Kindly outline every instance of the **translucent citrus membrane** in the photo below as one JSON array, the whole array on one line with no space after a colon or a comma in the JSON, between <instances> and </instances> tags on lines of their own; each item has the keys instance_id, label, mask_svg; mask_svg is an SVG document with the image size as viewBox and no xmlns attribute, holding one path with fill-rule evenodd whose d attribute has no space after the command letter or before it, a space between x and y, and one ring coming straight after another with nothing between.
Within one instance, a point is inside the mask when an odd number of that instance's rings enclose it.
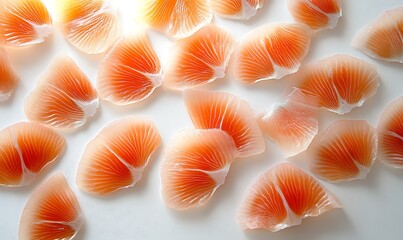
<instances>
[{"instance_id":1,"label":"translucent citrus membrane","mask_svg":"<svg viewBox=\"0 0 403 240\"><path fill-rule=\"evenodd\" d=\"M60 158L64 151L66 143L64 138L52 130L48 128L35 123L27 123L23 122L14 124L0 131L0 185L11 187L18 187L31 184L44 169L48 165Z\"/></svg>"},{"instance_id":2,"label":"translucent citrus membrane","mask_svg":"<svg viewBox=\"0 0 403 240\"><path fill-rule=\"evenodd\" d=\"M11 62L6 52L3 48L0 48L0 102L3 102L7 100L11 95L16 86L17 86L19 79L14 70L11 64Z\"/></svg>"},{"instance_id":3,"label":"translucent citrus membrane","mask_svg":"<svg viewBox=\"0 0 403 240\"><path fill-rule=\"evenodd\" d=\"M51 127L63 129L76 128L80 127L86 122L87 118L95 115L99 105L97 93L88 78L70 57L65 56L61 56L54 59L49 68L40 78L34 91L30 93L25 102L25 112L29 120L43 124Z\"/></svg>"},{"instance_id":4,"label":"translucent citrus membrane","mask_svg":"<svg viewBox=\"0 0 403 240\"><path fill-rule=\"evenodd\" d=\"M272 23L258 28L249 33L246 37L237 47L234 54L233 66L235 78L245 83L250 84L264 80L279 79L287 75L297 72L303 60L309 51L312 34L311 29L304 24L294 23Z\"/></svg>"},{"instance_id":5,"label":"translucent citrus membrane","mask_svg":"<svg viewBox=\"0 0 403 240\"><path fill-rule=\"evenodd\" d=\"M178 210L186 210L203 206L208 202L218 188L224 183L231 164L238 155L238 151L231 137L223 131L218 129L197 130L189 129L184 130L177 134L171 142L166 151L161 170L161 176L162 194L165 204L169 207Z\"/></svg>"},{"instance_id":6,"label":"translucent citrus membrane","mask_svg":"<svg viewBox=\"0 0 403 240\"><path fill-rule=\"evenodd\" d=\"M143 117L128 117L113 122L107 125L94 139L90 141L86 148L79 164L76 182L80 189L89 193L100 196L108 195L118 190L128 188L136 184L142 177L142 173L152 155L160 145L161 139L157 129L150 119Z\"/></svg>"},{"instance_id":7,"label":"translucent citrus membrane","mask_svg":"<svg viewBox=\"0 0 403 240\"><path fill-rule=\"evenodd\" d=\"M97 86L101 97L106 100L118 105L126 105L139 102L147 98L153 93L154 89L160 86L163 78L161 64L150 42L145 33L139 33L121 37L108 51L99 67L97 81Z\"/></svg>"},{"instance_id":8,"label":"translucent citrus membrane","mask_svg":"<svg viewBox=\"0 0 403 240\"><path fill-rule=\"evenodd\" d=\"M177 90L181 90L201 86L209 83L218 78L223 78L231 55L235 47L236 43L235 39L227 32L220 28L211 24L201 29L191 36L177 41L173 50L167 62L167 67L165 71L165 76L164 83L166 87Z\"/></svg>"},{"instance_id":9,"label":"translucent citrus membrane","mask_svg":"<svg viewBox=\"0 0 403 240\"><path fill-rule=\"evenodd\" d=\"M62 239L72 239L82 227L84 220L78 201L74 193L69 186L63 174L59 172L57 172L43 182L32 194L27 201L20 220L19 233L19 239L24 240Z\"/></svg>"},{"instance_id":10,"label":"translucent citrus membrane","mask_svg":"<svg viewBox=\"0 0 403 240\"><path fill-rule=\"evenodd\" d=\"M303 23L309 26L315 30L321 30L329 28L332 29L337 26L339 19L342 15L342 11L339 0L287 0L289 10L292 15L297 22Z\"/></svg>"},{"instance_id":11,"label":"translucent citrus membrane","mask_svg":"<svg viewBox=\"0 0 403 240\"><path fill-rule=\"evenodd\" d=\"M302 220L307 217L314 217L336 208L340 208L341 206L337 199L322 186L316 179L294 165L289 163L283 163L275 166L262 175L251 187L244 200L238 213L238 221L243 229L266 229L273 232L281 230L285 228L301 224Z\"/></svg>"},{"instance_id":12,"label":"translucent citrus membrane","mask_svg":"<svg viewBox=\"0 0 403 240\"><path fill-rule=\"evenodd\" d=\"M230 18L235 19L248 19L256 15L258 10L263 7L264 0L216 0L210 2L212 10L214 11L214 13L222 17Z\"/></svg>"},{"instance_id":13,"label":"translucent citrus membrane","mask_svg":"<svg viewBox=\"0 0 403 240\"><path fill-rule=\"evenodd\" d=\"M119 35L120 31L118 19L116 11L111 3L107 0L77 0L73 1L67 0L56 0L56 8L61 29L63 36L75 47L81 51L90 54L96 54L104 52L115 42Z\"/></svg>"},{"instance_id":14,"label":"translucent citrus membrane","mask_svg":"<svg viewBox=\"0 0 403 240\"><path fill-rule=\"evenodd\" d=\"M360 29L356 34L352 42L352 46L362 51L369 56L379 59L395 62L403 63L403 7L397 7L397 8L386 11L380 16L372 22L369 23Z\"/></svg>"},{"instance_id":15,"label":"translucent citrus membrane","mask_svg":"<svg viewBox=\"0 0 403 240\"><path fill-rule=\"evenodd\" d=\"M0 0L0 25L2 26L0 29L0 44L5 46L14 47L21 47L41 43L45 41L45 38L49 36L53 32L52 19L46 7L41 0Z\"/></svg>"},{"instance_id":16,"label":"translucent citrus membrane","mask_svg":"<svg viewBox=\"0 0 403 240\"><path fill-rule=\"evenodd\" d=\"M292 93L288 96L284 102L272 105L268 111L258 117L258 122L264 134L278 145L283 150L287 157L296 155L306 150L317 133L318 131L318 119L317 98L304 94L300 89L294 89Z\"/></svg>"},{"instance_id":17,"label":"translucent citrus membrane","mask_svg":"<svg viewBox=\"0 0 403 240\"><path fill-rule=\"evenodd\" d=\"M260 129L254 116L255 116L248 103L229 93L198 90L186 90L184 93L184 99L186 107L195 127L202 129L220 129L224 131L232 137L240 153L239 152L240 157L246 157L262 153L265 149L265 145L261 130Z\"/></svg>"},{"instance_id":18,"label":"translucent citrus membrane","mask_svg":"<svg viewBox=\"0 0 403 240\"><path fill-rule=\"evenodd\" d=\"M340 114L348 113L356 107L361 107L367 99L371 98L376 93L379 86L379 77L375 66L364 61L348 55L338 54L318 61L314 63L304 66L294 77L297 82L296 87L300 89L306 94L317 97L319 102L319 106L333 112Z\"/></svg>"},{"instance_id":19,"label":"translucent citrus membrane","mask_svg":"<svg viewBox=\"0 0 403 240\"><path fill-rule=\"evenodd\" d=\"M382 162L393 167L398 168L403 168L403 103L403 97L399 97L388 105L385 109L380 118L377 129L379 137L380 157Z\"/></svg>"},{"instance_id":20,"label":"translucent citrus membrane","mask_svg":"<svg viewBox=\"0 0 403 240\"><path fill-rule=\"evenodd\" d=\"M312 172L317 176L325 180L332 182L350 181L358 179L364 179L370 171L377 156L378 146L378 137L376 131L368 122L361 120L339 120L328 127L328 129L315 138L308 150L310 161L310 167Z\"/></svg>"},{"instance_id":21,"label":"translucent citrus membrane","mask_svg":"<svg viewBox=\"0 0 403 240\"><path fill-rule=\"evenodd\" d=\"M197 31L211 22L213 16L208 0L194 0L190 1L184 0L144 0L143 6L144 20L150 27L159 31L174 39L179 39L188 37L192 35Z\"/></svg>"}]
</instances>

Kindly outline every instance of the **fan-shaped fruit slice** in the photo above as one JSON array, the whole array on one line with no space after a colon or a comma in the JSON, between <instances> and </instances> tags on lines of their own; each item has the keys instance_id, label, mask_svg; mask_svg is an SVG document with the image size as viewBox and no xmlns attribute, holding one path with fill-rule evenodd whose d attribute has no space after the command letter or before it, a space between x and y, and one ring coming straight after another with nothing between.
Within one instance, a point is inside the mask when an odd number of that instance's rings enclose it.
<instances>
[{"instance_id":1,"label":"fan-shaped fruit slice","mask_svg":"<svg viewBox=\"0 0 403 240\"><path fill-rule=\"evenodd\" d=\"M38 122L45 125L57 128L76 128L81 126L85 123L87 118L95 114L99 105L99 101L96 91L87 77L71 58L66 56L62 56L55 59L52 63L49 68L42 76L35 89L27 98L25 102L25 112L28 118L32 121Z\"/></svg>"},{"instance_id":2,"label":"fan-shaped fruit slice","mask_svg":"<svg viewBox=\"0 0 403 240\"><path fill-rule=\"evenodd\" d=\"M84 221L78 201L74 193L71 189L62 173L56 173L50 177L37 188L32 194L28 200L25 207L20 220L19 233L19 239L24 240L62 239L72 239L80 229Z\"/></svg>"},{"instance_id":3,"label":"fan-shaped fruit slice","mask_svg":"<svg viewBox=\"0 0 403 240\"><path fill-rule=\"evenodd\" d=\"M33 123L17 123L6 128L0 131L0 185L15 187L29 185L44 168L52 162L57 160L63 153L65 146L65 141L63 137L52 130L46 127Z\"/></svg>"},{"instance_id":4,"label":"fan-shaped fruit slice","mask_svg":"<svg viewBox=\"0 0 403 240\"><path fill-rule=\"evenodd\" d=\"M377 129L379 137L379 144L380 148L381 158L384 163L392 166L398 168L403 168L403 97L399 97L387 106L380 118Z\"/></svg>"},{"instance_id":5,"label":"fan-shaped fruit slice","mask_svg":"<svg viewBox=\"0 0 403 240\"><path fill-rule=\"evenodd\" d=\"M188 37L204 26L211 22L212 18L212 14L208 0L144 0L144 17L147 24L151 27L162 32L171 38L178 39Z\"/></svg>"},{"instance_id":6,"label":"fan-shaped fruit slice","mask_svg":"<svg viewBox=\"0 0 403 240\"><path fill-rule=\"evenodd\" d=\"M172 141L167 150L161 169L162 195L165 202L168 207L178 210L186 210L192 208L199 207L207 203L219 186L223 184L230 167L230 165L238 154L237 149L231 137L223 131L218 129L196 130L182 130Z\"/></svg>"},{"instance_id":7,"label":"fan-shaped fruit slice","mask_svg":"<svg viewBox=\"0 0 403 240\"><path fill-rule=\"evenodd\" d=\"M265 145L263 137L256 120L255 120L253 111L249 107L248 103L231 94L221 92L217 92L198 90L188 90L184 92L184 97L187 109L195 127L203 129L212 129L216 128L224 131L232 137L239 151L240 157L246 157L262 153L265 149Z\"/></svg>"},{"instance_id":8,"label":"fan-shaped fruit slice","mask_svg":"<svg viewBox=\"0 0 403 240\"><path fill-rule=\"evenodd\" d=\"M160 137L158 131L155 126L149 119L140 117L130 117L115 121L105 127L87 146L79 165L77 176L77 184L81 190L97 195L107 195L120 189L131 187L141 179L143 170L146 166L153 152L157 149L160 144Z\"/></svg>"},{"instance_id":9,"label":"fan-shaped fruit slice","mask_svg":"<svg viewBox=\"0 0 403 240\"><path fill-rule=\"evenodd\" d=\"M178 41L168 62L168 68L166 69L164 83L169 88L180 90L200 86L213 81L217 78L221 78L225 76L225 71L231 55L235 47L236 42L229 33L214 25L208 25L189 37Z\"/></svg>"},{"instance_id":10,"label":"fan-shaped fruit slice","mask_svg":"<svg viewBox=\"0 0 403 240\"><path fill-rule=\"evenodd\" d=\"M258 9L262 8L263 4L264 4L264 0L216 0L210 2L212 8L215 13L221 16L229 18L238 19L249 19L255 15Z\"/></svg>"},{"instance_id":11,"label":"fan-shaped fruit slice","mask_svg":"<svg viewBox=\"0 0 403 240\"><path fill-rule=\"evenodd\" d=\"M344 114L350 112L353 108L362 106L364 102L375 94L379 85L379 77L374 66L362 60L346 55L334 55L334 56L326 58L305 67L298 72L295 78L299 81L297 87L307 94L318 97L319 106L339 114Z\"/></svg>"},{"instance_id":12,"label":"fan-shaped fruit slice","mask_svg":"<svg viewBox=\"0 0 403 240\"><path fill-rule=\"evenodd\" d=\"M45 6L41 0L0 0L0 44L3 45L13 47L20 47L44 42L46 37L50 35L53 31L52 20Z\"/></svg>"},{"instance_id":13,"label":"fan-shaped fruit slice","mask_svg":"<svg viewBox=\"0 0 403 240\"><path fill-rule=\"evenodd\" d=\"M384 60L403 63L403 7L399 7L394 9L389 10L384 13L374 21L365 26L357 32L353 40L352 45L372 57Z\"/></svg>"},{"instance_id":14,"label":"fan-shaped fruit slice","mask_svg":"<svg viewBox=\"0 0 403 240\"><path fill-rule=\"evenodd\" d=\"M3 48L0 48L0 102L6 101L11 95L13 91L18 83L18 78L12 66L9 58L7 54Z\"/></svg>"},{"instance_id":15,"label":"fan-shaped fruit slice","mask_svg":"<svg viewBox=\"0 0 403 240\"><path fill-rule=\"evenodd\" d=\"M328 28L332 29L337 25L338 21L342 14L342 12L339 0L288 0L288 8L295 20L299 22L303 23L309 26L313 29L318 30Z\"/></svg>"},{"instance_id":16,"label":"fan-shaped fruit slice","mask_svg":"<svg viewBox=\"0 0 403 240\"><path fill-rule=\"evenodd\" d=\"M286 153L287 157L293 156L306 150L318 131L318 112L316 106L316 99L312 97L308 96L296 88L288 97L286 101L280 104L275 104L265 113L258 118L259 125L264 133L273 141L278 144L281 149Z\"/></svg>"},{"instance_id":17,"label":"fan-shaped fruit slice","mask_svg":"<svg viewBox=\"0 0 403 240\"><path fill-rule=\"evenodd\" d=\"M151 95L155 88L161 85L162 81L162 71L160 62L145 33L120 38L108 52L100 65L98 77L98 87L100 96L106 100L118 105L125 105L141 101Z\"/></svg>"},{"instance_id":18,"label":"fan-shaped fruit slice","mask_svg":"<svg viewBox=\"0 0 403 240\"><path fill-rule=\"evenodd\" d=\"M333 124L313 141L309 149L310 158L312 159L310 166L312 172L319 177L331 182L348 181L365 178L369 172L377 156L378 142L378 138L375 129L365 121L361 120L339 120Z\"/></svg>"},{"instance_id":19,"label":"fan-shaped fruit slice","mask_svg":"<svg viewBox=\"0 0 403 240\"><path fill-rule=\"evenodd\" d=\"M264 80L273 79L279 79L286 75L296 72L299 68L302 61L309 50L312 35L312 31L305 25L297 23L277 23L265 25L254 30L238 45L234 55L234 74L237 79L247 83L252 83Z\"/></svg>"},{"instance_id":20,"label":"fan-shaped fruit slice","mask_svg":"<svg viewBox=\"0 0 403 240\"><path fill-rule=\"evenodd\" d=\"M119 35L118 20L115 11L107 0L77 0L73 1L67 0L57 0L56 8L58 16L58 20L61 26L61 31L64 36L73 46L82 51L89 54L95 54L104 52L113 44Z\"/></svg>"},{"instance_id":21,"label":"fan-shaped fruit slice","mask_svg":"<svg viewBox=\"0 0 403 240\"><path fill-rule=\"evenodd\" d=\"M282 163L269 170L260 177L252 186L243 203L238 215L238 219L243 229L266 229L273 232L292 226L300 224L303 218L317 216L327 211L340 207L338 200L323 187L316 179L292 164L288 163Z\"/></svg>"}]
</instances>

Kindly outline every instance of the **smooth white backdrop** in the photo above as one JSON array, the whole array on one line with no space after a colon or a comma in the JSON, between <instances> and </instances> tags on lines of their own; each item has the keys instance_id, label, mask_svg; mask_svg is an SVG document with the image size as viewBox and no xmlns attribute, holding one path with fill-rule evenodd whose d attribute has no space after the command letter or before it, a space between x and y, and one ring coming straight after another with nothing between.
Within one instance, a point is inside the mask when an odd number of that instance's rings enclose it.
<instances>
[{"instance_id":1,"label":"smooth white backdrop","mask_svg":"<svg viewBox=\"0 0 403 240\"><path fill-rule=\"evenodd\" d=\"M274 239L278 240L293 239L324 239L328 240L351 239L400 239L403 233L403 193L402 189L403 171L392 169L376 162L371 172L365 180L336 184L323 183L331 191L338 196L345 208L327 213L319 217L304 220L302 225L274 233L263 231L243 232L236 221L235 216L245 193L258 176L275 164L285 160L275 145L267 140L267 151L259 156L239 160L233 164L224 185L220 187L206 207L186 212L175 212L165 207L160 196L160 180L159 171L165 147L174 134L184 128L192 128L192 123L188 116L180 94L169 91L161 87L143 104L121 107L115 107L103 101L98 113L83 127L74 133L63 133L68 143L68 148L62 159L48 168L42 176L30 186L21 188L10 188L0 187L0 239L10 240L18 238L18 227L20 215L29 196L38 184L55 171L62 171L79 199L85 219L85 225L76 239L195 239ZM85 146L105 124L122 116L147 115L153 119L160 131L163 141L162 147L152 158L140 182L133 187L106 198L99 198L88 195L80 191L75 184L76 169ZM377 94L362 107L342 116L324 111L320 112L320 130L325 129L329 124L338 119L366 119L375 127L380 115L386 105L403 94L403 65L371 59L359 51L350 47L350 42L358 29L381 14L384 10L403 5L403 0L358 0L350 1L342 0L343 16L335 29L317 33L312 42L311 49L305 61L310 62L339 53L346 53L365 60L377 66L381 80L381 85ZM90 78L95 83L98 62L102 55L89 56L78 51L66 42L56 28L52 37L42 44L23 49L6 49L21 79L19 86L10 101L0 104L0 129L16 122L26 120L23 110L23 103L29 92L33 90L39 75L46 69L53 58L60 54L67 54L72 57ZM229 76L203 88L231 92L248 101L256 113L260 113L279 100L288 84L288 79L262 82L251 86L246 86L234 80ZM271 22L288 22L293 21L287 9L285 0L266 0L265 5L254 18L248 21L227 20L217 17L213 21L231 32L237 40L241 40L247 32L258 26ZM125 31L139 30L133 19L137 19L135 2L119 0L113 3L119 8ZM150 30L146 30L162 62L166 59L172 44L170 40L161 34ZM290 160L306 169L307 158L302 154ZM54 4L53 0L47 0L46 4L55 20Z\"/></svg>"}]
</instances>

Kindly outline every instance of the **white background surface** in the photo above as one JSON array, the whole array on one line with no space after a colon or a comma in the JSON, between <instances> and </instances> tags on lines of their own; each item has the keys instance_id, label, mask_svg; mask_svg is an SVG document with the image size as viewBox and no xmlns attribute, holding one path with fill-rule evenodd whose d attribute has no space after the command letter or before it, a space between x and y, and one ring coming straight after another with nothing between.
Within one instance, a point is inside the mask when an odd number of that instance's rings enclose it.
<instances>
[{"instance_id":1,"label":"white background surface","mask_svg":"<svg viewBox=\"0 0 403 240\"><path fill-rule=\"evenodd\" d=\"M191 128L192 124L179 94L160 88L143 104L119 108L103 102L96 116L90 119L86 125L74 133L63 133L68 143L68 148L63 158L46 170L42 176L30 186L21 188L10 188L0 187L0 239L17 239L19 217L30 194L47 175L58 170L63 172L78 198L85 216L85 225L76 239L258 239L396 239L400 239L403 234L403 193L402 189L403 172L389 168L377 161L365 180L337 184L323 184L338 197L344 206L343 210L336 210L315 218L305 219L301 225L275 233L264 231L255 231L243 232L237 223L235 217L244 194L259 175L278 162L285 161L277 147L267 140L267 151L259 156L246 159L240 159L233 164L224 185L220 187L208 204L203 208L186 212L175 212L165 207L160 196L160 182L159 169L162 161L164 148L175 133L184 128ZM132 188L125 190L106 198L99 198L88 195L79 190L74 181L79 160L86 145L107 122L128 115L146 115L152 118L159 129L163 139L163 145L150 161L141 181ZM339 53L347 53L377 65L381 80L381 85L377 94L360 108L347 115L341 116L322 110L320 116L320 130L324 129L336 119L366 119L375 127L384 106L403 94L403 65L375 60L350 47L350 42L356 32L360 27L379 16L384 10L403 5L403 0L342 0L343 15L337 27L332 31L328 30L317 33L312 42L311 49L305 61L309 62ZM60 53L65 53L72 57L90 78L95 83L97 66L101 56L90 56L80 53L65 41L56 29L54 35L43 44L23 49L6 49L21 79L20 83L11 100L0 105L0 129L16 122L26 120L23 110L23 103L29 92L33 90L38 77L48 66L51 60ZM203 88L230 92L246 99L257 113L264 111L279 99L287 85L288 80L268 81L251 86L246 86L227 77ZM226 20L216 17L214 22L230 31L238 41L249 31L256 27L269 22L288 22L293 21L287 9L285 0L267 0L264 6L255 17L248 21L236 21ZM148 34L163 63L169 52L172 42L160 33L148 30ZM133 16L133 8L126 7L130 1L115 1L118 5L125 6L120 13L122 17ZM302 155L291 160L304 167L307 160ZM54 19L53 1L45 1ZM134 26L126 22L125 26Z\"/></svg>"}]
</instances>

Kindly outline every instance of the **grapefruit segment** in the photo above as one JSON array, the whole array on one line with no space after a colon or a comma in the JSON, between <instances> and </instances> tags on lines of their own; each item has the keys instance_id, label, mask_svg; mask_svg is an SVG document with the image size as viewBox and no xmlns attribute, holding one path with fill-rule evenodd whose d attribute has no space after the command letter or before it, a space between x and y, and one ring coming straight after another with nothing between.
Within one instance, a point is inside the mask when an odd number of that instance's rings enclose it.
<instances>
[{"instance_id":1,"label":"grapefruit segment","mask_svg":"<svg viewBox=\"0 0 403 240\"><path fill-rule=\"evenodd\" d=\"M49 128L33 123L16 123L0 131L0 137L1 141L0 146L0 185L15 187L29 185L36 177L47 165L56 160L62 155L66 144L64 138Z\"/></svg>"},{"instance_id":2,"label":"grapefruit segment","mask_svg":"<svg viewBox=\"0 0 403 240\"><path fill-rule=\"evenodd\" d=\"M372 57L384 60L403 63L403 7L397 7L399 8L392 9L385 12L375 20L362 28L357 32L352 42L352 45L366 54Z\"/></svg>"},{"instance_id":3,"label":"grapefruit segment","mask_svg":"<svg viewBox=\"0 0 403 240\"><path fill-rule=\"evenodd\" d=\"M3 48L0 48L0 102L6 101L11 95L13 91L18 83L19 80L12 66L9 58L6 52Z\"/></svg>"},{"instance_id":4,"label":"grapefruit segment","mask_svg":"<svg viewBox=\"0 0 403 240\"><path fill-rule=\"evenodd\" d=\"M398 168L403 168L403 103L403 97L399 97L387 106L380 118L377 129L379 137L379 143L382 162L386 164Z\"/></svg>"},{"instance_id":5,"label":"grapefruit segment","mask_svg":"<svg viewBox=\"0 0 403 240\"><path fill-rule=\"evenodd\" d=\"M247 36L238 46L235 51L233 64L235 78L245 83L253 83L264 80L275 79L279 79L298 70L302 61L309 51L312 34L312 32L306 25L295 23L277 23L266 25L256 29L247 35Z\"/></svg>"},{"instance_id":6,"label":"grapefruit segment","mask_svg":"<svg viewBox=\"0 0 403 240\"><path fill-rule=\"evenodd\" d=\"M25 207L20 220L19 233L19 239L27 240L54 239L72 239L80 229L83 223L83 218L78 201L74 193L71 189L62 173L56 173L49 178L35 190L28 200Z\"/></svg>"},{"instance_id":7,"label":"grapefruit segment","mask_svg":"<svg viewBox=\"0 0 403 240\"><path fill-rule=\"evenodd\" d=\"M208 0L194 0L190 1L186 0L146 0L144 3L144 17L147 24L152 28L162 32L171 38L178 39L189 37L201 28L211 22L212 18L212 14Z\"/></svg>"},{"instance_id":8,"label":"grapefruit segment","mask_svg":"<svg viewBox=\"0 0 403 240\"><path fill-rule=\"evenodd\" d=\"M248 19L252 17L256 14L257 10L263 7L264 0L217 0L215 1L211 1L211 6L215 14L220 15L220 16L235 19Z\"/></svg>"},{"instance_id":9,"label":"grapefruit segment","mask_svg":"<svg viewBox=\"0 0 403 240\"><path fill-rule=\"evenodd\" d=\"M318 131L318 112L316 106L316 99L307 95L302 93L299 89L295 89L288 97L285 102L273 105L267 112L258 117L258 121L262 131L284 151L287 157L296 155L306 150Z\"/></svg>"},{"instance_id":10,"label":"grapefruit segment","mask_svg":"<svg viewBox=\"0 0 403 240\"><path fill-rule=\"evenodd\" d=\"M39 43L44 42L46 37L47 37L53 32L52 21L50 14L41 0L0 0L0 25L2 26L0 29L0 44L5 46L16 47L26 46Z\"/></svg>"},{"instance_id":11,"label":"grapefruit segment","mask_svg":"<svg viewBox=\"0 0 403 240\"><path fill-rule=\"evenodd\" d=\"M135 103L143 100L152 94L155 88L161 85L162 81L162 71L160 62L145 33L124 37L119 39L107 53L99 68L98 78L98 88L101 97L106 100L118 105L125 105Z\"/></svg>"},{"instance_id":12,"label":"grapefruit segment","mask_svg":"<svg viewBox=\"0 0 403 240\"><path fill-rule=\"evenodd\" d=\"M290 12L296 21L303 23L309 26L313 29L318 30L329 28L332 29L337 25L338 21L342 14L342 12L339 0L288 0L288 8Z\"/></svg>"},{"instance_id":13,"label":"grapefruit segment","mask_svg":"<svg viewBox=\"0 0 403 240\"><path fill-rule=\"evenodd\" d=\"M224 131L232 137L239 151L240 158L259 154L265 150L265 143L260 129L254 117L254 114L250 108L248 103L231 94L220 92L214 92L199 90L186 90L184 94L185 103L189 114L196 128L205 129L220 129Z\"/></svg>"},{"instance_id":14,"label":"grapefruit segment","mask_svg":"<svg viewBox=\"0 0 403 240\"><path fill-rule=\"evenodd\" d=\"M375 129L365 121L361 120L339 120L333 124L324 132L315 139L310 147L309 152L312 161L310 165L311 171L316 175L321 178L331 182L348 181L365 178L369 172L377 156L378 142L378 138Z\"/></svg>"},{"instance_id":15,"label":"grapefruit segment","mask_svg":"<svg viewBox=\"0 0 403 240\"><path fill-rule=\"evenodd\" d=\"M118 23L118 19L108 0L78 0L74 1L64 0L56 0L56 8L59 18L58 20L61 26L61 31L63 35L73 46L82 51L89 54L97 54L105 51L114 43L118 36L119 32Z\"/></svg>"},{"instance_id":16,"label":"grapefruit segment","mask_svg":"<svg viewBox=\"0 0 403 240\"><path fill-rule=\"evenodd\" d=\"M77 184L81 190L92 194L101 196L110 194L120 189L131 187L141 179L143 170L147 165L152 154L159 146L161 141L158 131L155 126L149 119L140 117L128 117L111 123L104 128L87 146L79 165L77 176Z\"/></svg>"},{"instance_id":17,"label":"grapefruit segment","mask_svg":"<svg viewBox=\"0 0 403 240\"><path fill-rule=\"evenodd\" d=\"M92 116L96 113L99 103L97 93L88 78L70 57L63 56L55 59L52 63L49 68L41 77L35 89L27 98L25 102L25 112L27 116L31 121L38 122L45 125L57 128L76 128L81 126L85 123L87 118Z\"/></svg>"},{"instance_id":18,"label":"grapefruit segment","mask_svg":"<svg viewBox=\"0 0 403 240\"><path fill-rule=\"evenodd\" d=\"M164 201L168 207L178 210L185 210L202 206L207 203L214 193L224 182L232 162L238 155L237 149L231 137L223 131L218 129L206 129L202 130L184 130L175 136L168 148L161 168L162 194Z\"/></svg>"},{"instance_id":19,"label":"grapefruit segment","mask_svg":"<svg viewBox=\"0 0 403 240\"><path fill-rule=\"evenodd\" d=\"M243 202L238 215L238 220L243 229L266 229L270 231L275 232L285 228L300 224L303 218L318 216L335 208L340 208L338 200L323 187L316 179L292 164L288 163L282 163L269 170L260 177L252 186L249 192Z\"/></svg>"},{"instance_id":20,"label":"grapefruit segment","mask_svg":"<svg viewBox=\"0 0 403 240\"><path fill-rule=\"evenodd\" d=\"M191 88L203 85L213 81L217 78L221 78L225 76L226 68L233 50L234 50L236 42L229 33L214 25L209 25L197 31L193 36L177 41L176 45L170 58L165 75L165 86L172 89L183 90L181 89Z\"/></svg>"},{"instance_id":21,"label":"grapefruit segment","mask_svg":"<svg viewBox=\"0 0 403 240\"><path fill-rule=\"evenodd\" d=\"M305 67L295 75L298 81L297 87L307 94L318 98L318 106L339 114L344 114L350 112L353 108L362 106L364 102L375 94L379 85L379 76L374 66L360 59L355 58L348 55L342 55L338 54L321 60Z\"/></svg>"}]
</instances>

